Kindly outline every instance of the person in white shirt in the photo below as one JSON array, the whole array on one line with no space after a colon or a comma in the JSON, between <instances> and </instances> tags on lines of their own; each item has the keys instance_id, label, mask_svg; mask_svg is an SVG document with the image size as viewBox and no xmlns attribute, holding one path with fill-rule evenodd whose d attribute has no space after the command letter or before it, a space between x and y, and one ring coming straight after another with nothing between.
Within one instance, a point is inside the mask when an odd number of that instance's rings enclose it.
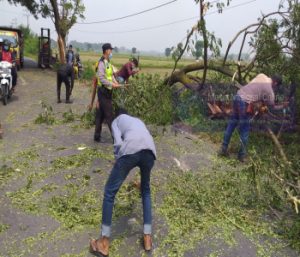
<instances>
[{"instance_id":1,"label":"person in white shirt","mask_svg":"<svg viewBox=\"0 0 300 257\"><path fill-rule=\"evenodd\" d=\"M109 252L109 239L111 235L111 231L112 215L115 197L119 189L129 173L133 168L138 167L140 168L141 176L141 189L143 208L144 230L143 228L144 238L144 247L146 251L150 251L152 247L152 240L151 236L152 230L152 217L151 202L150 179L150 175L156 159L156 151L154 142L152 137L145 125L140 119L128 115L125 109L119 109L116 114L116 118L112 121L112 132L114 140L114 152L116 161L105 187L104 194L102 214L102 225L100 238L96 240L94 239L90 241L90 247L92 252L101 254L107 256Z\"/></svg>"}]
</instances>

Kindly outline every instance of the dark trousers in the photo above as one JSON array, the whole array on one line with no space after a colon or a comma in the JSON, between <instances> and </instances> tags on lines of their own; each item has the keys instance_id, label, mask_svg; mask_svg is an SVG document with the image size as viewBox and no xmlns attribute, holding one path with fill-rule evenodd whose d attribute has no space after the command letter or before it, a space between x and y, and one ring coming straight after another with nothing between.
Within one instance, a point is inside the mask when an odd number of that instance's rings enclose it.
<instances>
[{"instance_id":1,"label":"dark trousers","mask_svg":"<svg viewBox=\"0 0 300 257\"><path fill-rule=\"evenodd\" d=\"M17 71L16 67L12 67L11 71L12 79L12 87L15 87L17 83Z\"/></svg>"},{"instance_id":2,"label":"dark trousers","mask_svg":"<svg viewBox=\"0 0 300 257\"><path fill-rule=\"evenodd\" d=\"M112 223L112 216L115 197L122 184L131 170L136 167L140 167L141 177L141 191L143 207L144 233L147 234L151 234L152 214L151 202L150 179L151 170L154 165L155 158L151 150L143 150L133 154L123 156L117 160L112 170L105 187L104 192L103 204L102 213L102 235L109 237L110 235L110 227Z\"/></svg>"},{"instance_id":3,"label":"dark trousers","mask_svg":"<svg viewBox=\"0 0 300 257\"><path fill-rule=\"evenodd\" d=\"M64 73L62 72L58 72L57 75L57 99L60 100L61 90L61 84L64 82L66 89L66 100L67 102L70 98L71 88L70 80L68 76Z\"/></svg>"},{"instance_id":4,"label":"dark trousers","mask_svg":"<svg viewBox=\"0 0 300 257\"><path fill-rule=\"evenodd\" d=\"M246 147L248 142L250 127L250 116L247 112L247 108L248 104L243 101L239 95L234 96L233 107L233 112L230 118L229 119L227 127L224 135L223 144L222 146L224 150L227 150L232 135L236 127L239 126L239 130L241 146L239 152L239 157L242 157L246 155Z\"/></svg>"},{"instance_id":5,"label":"dark trousers","mask_svg":"<svg viewBox=\"0 0 300 257\"><path fill-rule=\"evenodd\" d=\"M112 98L110 94L106 95L104 91L99 89L98 88L98 93L97 91L99 103L99 107L96 111L96 116L95 120L96 122L94 138L101 138L102 126L105 119L111 133L111 126L113 119L113 111Z\"/></svg>"}]
</instances>

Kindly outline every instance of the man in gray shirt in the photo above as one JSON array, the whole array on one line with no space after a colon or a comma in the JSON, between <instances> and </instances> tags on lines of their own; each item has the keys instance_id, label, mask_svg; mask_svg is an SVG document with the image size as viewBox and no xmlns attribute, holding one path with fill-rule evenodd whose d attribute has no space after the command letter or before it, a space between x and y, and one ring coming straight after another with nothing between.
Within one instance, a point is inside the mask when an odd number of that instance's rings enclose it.
<instances>
[{"instance_id":1,"label":"man in gray shirt","mask_svg":"<svg viewBox=\"0 0 300 257\"><path fill-rule=\"evenodd\" d=\"M141 177L141 190L143 207L144 233L144 247L146 251L150 251L152 247L152 237L151 239L152 227L151 194L150 187L150 174L156 158L156 151L153 139L145 125L140 119L128 115L125 109L119 109L112 124L112 132L114 140L114 152L116 161L105 187L102 212L102 225L100 238L96 240L94 239L90 241L90 245L91 251L97 254L99 253L105 256L107 256L109 252L109 240L111 233L112 214L113 210L115 196L124 181L131 170L136 167L140 167Z\"/></svg>"}]
</instances>

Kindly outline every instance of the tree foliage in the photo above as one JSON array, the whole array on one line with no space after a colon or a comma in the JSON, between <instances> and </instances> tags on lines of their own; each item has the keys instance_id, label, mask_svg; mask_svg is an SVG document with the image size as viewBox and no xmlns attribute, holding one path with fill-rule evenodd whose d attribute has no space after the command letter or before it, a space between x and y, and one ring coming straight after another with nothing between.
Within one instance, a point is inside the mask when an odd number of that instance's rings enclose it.
<instances>
[{"instance_id":1,"label":"tree foliage","mask_svg":"<svg viewBox=\"0 0 300 257\"><path fill-rule=\"evenodd\" d=\"M171 55L172 49L173 48L166 48L165 51L165 56L168 57Z\"/></svg>"},{"instance_id":2,"label":"tree foliage","mask_svg":"<svg viewBox=\"0 0 300 257\"><path fill-rule=\"evenodd\" d=\"M136 54L137 53L137 49L138 48L134 47L132 49L132 54Z\"/></svg>"},{"instance_id":3,"label":"tree foliage","mask_svg":"<svg viewBox=\"0 0 300 257\"><path fill-rule=\"evenodd\" d=\"M191 52L194 54L192 55L196 57L196 59L198 59L203 56L203 54L204 42L200 40L197 40L195 44L195 51Z\"/></svg>"},{"instance_id":4,"label":"tree foliage","mask_svg":"<svg viewBox=\"0 0 300 257\"><path fill-rule=\"evenodd\" d=\"M60 59L63 64L65 56L64 50L66 43L66 38L72 26L76 23L78 18L84 19L84 14L85 9L82 0L43 0L38 1L18 0L8 0L9 3L14 4L18 4L27 8L30 13L33 14L36 19L38 18L38 15L40 15L44 18L51 18L55 26L58 36L58 43L60 55Z\"/></svg>"}]
</instances>

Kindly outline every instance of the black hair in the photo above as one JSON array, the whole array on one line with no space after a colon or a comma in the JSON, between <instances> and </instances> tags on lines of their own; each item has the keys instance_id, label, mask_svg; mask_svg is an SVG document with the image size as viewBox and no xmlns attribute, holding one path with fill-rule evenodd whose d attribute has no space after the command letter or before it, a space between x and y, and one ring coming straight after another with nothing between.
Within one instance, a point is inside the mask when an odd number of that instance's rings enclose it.
<instances>
[{"instance_id":1,"label":"black hair","mask_svg":"<svg viewBox=\"0 0 300 257\"><path fill-rule=\"evenodd\" d=\"M273 74L271 78L273 82L274 81L277 82L277 85L281 85L282 83L282 77L278 74L274 74L274 76Z\"/></svg>"},{"instance_id":2,"label":"black hair","mask_svg":"<svg viewBox=\"0 0 300 257\"><path fill-rule=\"evenodd\" d=\"M137 59L133 57L132 60L132 61L135 65L137 68L139 63Z\"/></svg>"},{"instance_id":3,"label":"black hair","mask_svg":"<svg viewBox=\"0 0 300 257\"><path fill-rule=\"evenodd\" d=\"M125 108L121 107L116 107L115 112L115 118L116 118L121 115L124 114L128 114L127 110Z\"/></svg>"}]
</instances>

